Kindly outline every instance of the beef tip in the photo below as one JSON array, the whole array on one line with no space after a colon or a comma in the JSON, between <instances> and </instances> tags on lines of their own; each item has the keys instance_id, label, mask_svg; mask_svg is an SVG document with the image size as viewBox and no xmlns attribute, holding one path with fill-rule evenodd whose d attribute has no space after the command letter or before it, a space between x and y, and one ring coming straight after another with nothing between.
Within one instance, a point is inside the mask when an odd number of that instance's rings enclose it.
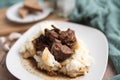
<instances>
[{"instance_id":1,"label":"beef tip","mask_svg":"<svg viewBox=\"0 0 120 80\"><path fill-rule=\"evenodd\" d=\"M76 41L76 39L75 34L73 30L69 29L66 31L62 31L57 28L53 25L50 25L55 29L49 30L50 29L45 29L45 35L39 35L41 36L36 39L32 41L35 47L36 51L42 51L46 48L44 47L48 47L48 48L53 55L57 61L61 62L65 60L71 56L74 52L72 49L72 48L74 45Z\"/></svg>"},{"instance_id":2,"label":"beef tip","mask_svg":"<svg viewBox=\"0 0 120 80\"><path fill-rule=\"evenodd\" d=\"M71 49L67 46L66 45L62 45L61 41L55 39L55 41L52 46L51 48L51 52L54 56L57 61L61 62L70 57L74 52L71 50L73 49Z\"/></svg>"},{"instance_id":3,"label":"beef tip","mask_svg":"<svg viewBox=\"0 0 120 80\"><path fill-rule=\"evenodd\" d=\"M53 41L57 38L58 38L59 35L53 30L51 30L45 29L45 35L48 40L52 42Z\"/></svg>"},{"instance_id":4,"label":"beef tip","mask_svg":"<svg viewBox=\"0 0 120 80\"><path fill-rule=\"evenodd\" d=\"M68 54L72 54L73 52L68 46L64 45L61 47L61 53Z\"/></svg>"},{"instance_id":5,"label":"beef tip","mask_svg":"<svg viewBox=\"0 0 120 80\"><path fill-rule=\"evenodd\" d=\"M54 26L54 25L50 25L55 29L51 29L53 30L57 33L59 34L61 30Z\"/></svg>"},{"instance_id":6,"label":"beef tip","mask_svg":"<svg viewBox=\"0 0 120 80\"><path fill-rule=\"evenodd\" d=\"M43 35L42 35L38 38L37 38L34 40L32 42L37 52L38 51L43 51L45 47L49 46L48 45L46 42L45 36Z\"/></svg>"},{"instance_id":7,"label":"beef tip","mask_svg":"<svg viewBox=\"0 0 120 80\"><path fill-rule=\"evenodd\" d=\"M64 44L70 47L71 49L73 47L76 41L76 39L74 31L70 29L66 30L68 31L61 31L59 38L62 42L62 44Z\"/></svg>"}]
</instances>

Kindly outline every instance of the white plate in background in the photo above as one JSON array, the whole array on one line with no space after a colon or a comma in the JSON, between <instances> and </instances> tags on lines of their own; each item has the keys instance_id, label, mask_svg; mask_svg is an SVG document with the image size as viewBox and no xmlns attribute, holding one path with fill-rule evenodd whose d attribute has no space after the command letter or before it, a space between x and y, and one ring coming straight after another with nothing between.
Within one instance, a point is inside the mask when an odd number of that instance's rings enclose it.
<instances>
[{"instance_id":1,"label":"white plate in background","mask_svg":"<svg viewBox=\"0 0 120 80\"><path fill-rule=\"evenodd\" d=\"M102 78L104 74L107 64L108 56L108 43L106 38L104 34L96 29L92 28L86 26L73 23L57 21L51 21L53 22L61 29L65 29L70 28L74 30L76 35L77 35L79 39L83 40L83 41L86 45L88 49L89 49L91 54L94 59L94 62L92 66L90 66L90 70L89 71L86 75L75 78L75 79L80 80L102 80ZM6 64L9 71L16 77L21 80L34 80L32 79L37 80L66 80L62 77L55 77L57 78L47 76L42 74L39 76L36 75L29 72L21 65L19 52L20 46L26 41L29 36L30 38L30 35L34 34L39 27L40 27L42 23L44 23L45 22L41 22L37 24L36 24L25 33L24 34L14 45L8 53L6 60ZM74 80L73 78L72 80Z\"/></svg>"},{"instance_id":2,"label":"white plate in background","mask_svg":"<svg viewBox=\"0 0 120 80\"><path fill-rule=\"evenodd\" d=\"M23 2L19 2L21 3L17 3L12 6L9 8L8 9L6 13L6 17L11 21L19 23L28 23L33 22L46 18L52 11L52 9L48 7L45 3L41 2L39 4L43 10L43 12L36 12L33 14L28 14L25 18L21 18L18 13L18 9L22 7L23 6Z\"/></svg>"}]
</instances>

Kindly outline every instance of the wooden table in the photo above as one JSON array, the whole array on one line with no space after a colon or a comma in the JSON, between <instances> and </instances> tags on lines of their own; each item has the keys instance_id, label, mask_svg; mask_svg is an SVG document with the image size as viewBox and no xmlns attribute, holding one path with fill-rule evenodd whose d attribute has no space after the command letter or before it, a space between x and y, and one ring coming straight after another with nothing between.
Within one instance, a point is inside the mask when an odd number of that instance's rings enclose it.
<instances>
[{"instance_id":1,"label":"wooden table","mask_svg":"<svg viewBox=\"0 0 120 80\"><path fill-rule=\"evenodd\" d=\"M30 27L36 23L37 22L26 24L19 24L11 22L10 21L6 19L5 15L6 9L0 9L0 36L7 36L9 33L14 32L23 32L30 28ZM6 56L7 52L3 51L3 46L0 46L0 80L19 80L15 78L7 69L5 63ZM113 65L110 59L109 58L107 68L103 78L103 80L106 80L110 77L114 76L116 73L114 69ZM51 15L43 20L58 20L67 21L68 19L57 17L57 15L53 13L51 14L49 14ZM41 21L43 21L42 19ZM38 22L40 22L39 20Z\"/></svg>"}]
</instances>

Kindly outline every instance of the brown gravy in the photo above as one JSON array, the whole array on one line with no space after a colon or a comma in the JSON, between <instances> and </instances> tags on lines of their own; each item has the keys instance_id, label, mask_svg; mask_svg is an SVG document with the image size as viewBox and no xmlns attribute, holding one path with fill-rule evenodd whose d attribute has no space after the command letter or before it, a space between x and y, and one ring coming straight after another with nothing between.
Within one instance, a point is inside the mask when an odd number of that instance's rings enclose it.
<instances>
[{"instance_id":1,"label":"brown gravy","mask_svg":"<svg viewBox=\"0 0 120 80\"><path fill-rule=\"evenodd\" d=\"M43 79L45 78L45 80L73 80L75 79L76 80L76 78L72 78L65 76L62 74L58 73L58 74L53 76L52 74L52 76L47 74L48 73L44 70L42 70L38 69L35 61L33 58L31 58L25 59L21 57L23 56L20 56L21 59L21 63L24 68L29 72L41 78L42 75ZM51 78L52 79L50 79L50 78Z\"/></svg>"}]
</instances>

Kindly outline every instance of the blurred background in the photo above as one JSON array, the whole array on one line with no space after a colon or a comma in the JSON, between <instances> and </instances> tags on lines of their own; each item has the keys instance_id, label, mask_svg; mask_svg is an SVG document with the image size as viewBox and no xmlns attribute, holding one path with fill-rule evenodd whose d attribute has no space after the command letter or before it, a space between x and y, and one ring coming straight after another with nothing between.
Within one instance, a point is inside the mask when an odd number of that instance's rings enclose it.
<instances>
[{"instance_id":1,"label":"blurred background","mask_svg":"<svg viewBox=\"0 0 120 80\"><path fill-rule=\"evenodd\" d=\"M38 0L36 1L42 2L46 2L50 5L49 6L53 8L53 10L57 12L58 16L65 17L65 18L69 16L75 6L75 1L77 0ZM16 3L26 1L24 0L0 0L0 8L7 8L11 6ZM71 5L71 3L72 3L72 4Z\"/></svg>"},{"instance_id":2,"label":"blurred background","mask_svg":"<svg viewBox=\"0 0 120 80\"><path fill-rule=\"evenodd\" d=\"M0 0L0 8L3 8L8 7L18 2L21 2L25 0ZM42 0L37 0L40 1L44 1Z\"/></svg>"}]
</instances>

